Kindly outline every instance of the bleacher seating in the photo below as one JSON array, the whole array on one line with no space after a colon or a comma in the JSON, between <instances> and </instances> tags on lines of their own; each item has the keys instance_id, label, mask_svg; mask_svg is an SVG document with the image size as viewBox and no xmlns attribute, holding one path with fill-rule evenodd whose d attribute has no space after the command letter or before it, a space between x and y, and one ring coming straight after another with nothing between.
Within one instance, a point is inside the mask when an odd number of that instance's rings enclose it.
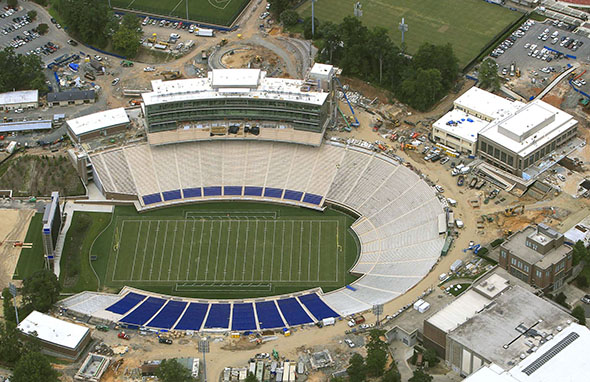
<instances>
[{"instance_id":1,"label":"bleacher seating","mask_svg":"<svg viewBox=\"0 0 590 382\"><path fill-rule=\"evenodd\" d=\"M209 310L209 312L205 323L203 328L210 329L229 328L230 316L230 311L231 307L230 304L218 303L220 304L212 304Z\"/></svg>"},{"instance_id":2,"label":"bleacher seating","mask_svg":"<svg viewBox=\"0 0 590 382\"><path fill-rule=\"evenodd\" d=\"M157 315L146 324L146 326L157 328L170 329L176 322L183 312L186 307L187 303L180 301L168 301L164 307L159 311Z\"/></svg>"},{"instance_id":3,"label":"bleacher seating","mask_svg":"<svg viewBox=\"0 0 590 382\"><path fill-rule=\"evenodd\" d=\"M119 321L126 324L140 326L145 324L166 302L166 300L159 298L153 297L149 297L136 308Z\"/></svg>"},{"instance_id":4,"label":"bleacher seating","mask_svg":"<svg viewBox=\"0 0 590 382\"><path fill-rule=\"evenodd\" d=\"M280 328L285 326L278 309L274 300L270 301L258 302L255 305L260 329L267 329Z\"/></svg>"},{"instance_id":5,"label":"bleacher seating","mask_svg":"<svg viewBox=\"0 0 590 382\"><path fill-rule=\"evenodd\" d=\"M362 216L350 227L357 233L361 246L359 258L352 270L362 275L352 286L323 294L277 300L278 307L273 300L253 304L242 302L234 304L189 304L176 325L177 329L223 328L241 330L265 329L304 324L335 314L344 315L362 311L404 293L426 275L437 261L444 242L438 231L438 216L444 212L433 189L411 170L389 158L359 148L327 143L318 148L277 142L260 142L215 141L183 143L159 146L141 144L90 155L105 192L136 194L142 209L168 205L173 203L225 199L265 200L321 209L325 200L349 207ZM141 301L120 302L106 309L115 314L125 314ZM153 317L147 317L156 325L173 325L170 318ZM161 310L164 317L174 304ZM235 322L229 317L238 312Z\"/></svg>"},{"instance_id":6,"label":"bleacher seating","mask_svg":"<svg viewBox=\"0 0 590 382\"><path fill-rule=\"evenodd\" d=\"M145 295L141 295L133 292L130 292L121 299L106 309L108 311L118 314L125 314L134 307L140 302L144 300L146 297Z\"/></svg>"},{"instance_id":7,"label":"bleacher seating","mask_svg":"<svg viewBox=\"0 0 590 382\"><path fill-rule=\"evenodd\" d=\"M253 304L251 303L233 303L232 321L231 328L235 331L252 331L257 330L256 320L255 318Z\"/></svg>"}]
</instances>

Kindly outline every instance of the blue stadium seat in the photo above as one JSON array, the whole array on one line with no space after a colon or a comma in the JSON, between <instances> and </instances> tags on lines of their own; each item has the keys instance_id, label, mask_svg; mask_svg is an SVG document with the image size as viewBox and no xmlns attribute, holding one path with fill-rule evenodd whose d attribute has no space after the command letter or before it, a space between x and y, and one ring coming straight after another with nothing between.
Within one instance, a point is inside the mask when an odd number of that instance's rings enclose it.
<instances>
[{"instance_id":1,"label":"blue stadium seat","mask_svg":"<svg viewBox=\"0 0 590 382\"><path fill-rule=\"evenodd\" d=\"M303 197L303 192L291 190L286 189L284 195L284 199L287 199L297 201L301 201L302 195Z\"/></svg>"},{"instance_id":2,"label":"blue stadium seat","mask_svg":"<svg viewBox=\"0 0 590 382\"><path fill-rule=\"evenodd\" d=\"M187 188L183 189L184 198L202 197L202 190L199 186L199 188Z\"/></svg>"},{"instance_id":3,"label":"blue stadium seat","mask_svg":"<svg viewBox=\"0 0 590 382\"><path fill-rule=\"evenodd\" d=\"M230 304L212 304L206 321L204 327L205 328L229 328L230 310L231 307Z\"/></svg>"},{"instance_id":4,"label":"blue stadium seat","mask_svg":"<svg viewBox=\"0 0 590 382\"><path fill-rule=\"evenodd\" d=\"M208 309L209 304L199 303L190 303L190 304L181 318L178 322L174 329L179 330L200 330L201 327Z\"/></svg>"},{"instance_id":5,"label":"blue stadium seat","mask_svg":"<svg viewBox=\"0 0 590 382\"><path fill-rule=\"evenodd\" d=\"M293 298L289 298L278 300L277 302L284 318L286 319L287 323L291 326L299 325L314 322L305 311L302 307L297 299L292 297Z\"/></svg>"},{"instance_id":6,"label":"blue stadium seat","mask_svg":"<svg viewBox=\"0 0 590 382\"><path fill-rule=\"evenodd\" d=\"M242 187L240 186L224 186L224 195L239 196L243 195L242 194Z\"/></svg>"},{"instance_id":7,"label":"blue stadium seat","mask_svg":"<svg viewBox=\"0 0 590 382\"><path fill-rule=\"evenodd\" d=\"M247 186L245 186L244 189L244 195L247 196L262 196L263 187Z\"/></svg>"},{"instance_id":8,"label":"blue stadium seat","mask_svg":"<svg viewBox=\"0 0 590 382\"><path fill-rule=\"evenodd\" d=\"M316 205L320 205L323 198L322 196L314 194L308 193L306 193L303 199L303 202Z\"/></svg>"},{"instance_id":9,"label":"blue stadium seat","mask_svg":"<svg viewBox=\"0 0 590 382\"><path fill-rule=\"evenodd\" d=\"M166 300L159 298L154 297L150 297L147 299L134 310L126 316L121 319L120 322L139 326L145 324L164 304Z\"/></svg>"},{"instance_id":10,"label":"blue stadium seat","mask_svg":"<svg viewBox=\"0 0 590 382\"><path fill-rule=\"evenodd\" d=\"M105 309L116 314L121 314L121 315L126 313L134 307L140 302L144 300L146 296L142 295L132 292L130 292L121 299L114 304Z\"/></svg>"},{"instance_id":11,"label":"blue stadium seat","mask_svg":"<svg viewBox=\"0 0 590 382\"><path fill-rule=\"evenodd\" d=\"M264 196L267 197L280 198L282 197L283 189L274 188L270 188L266 187L264 191Z\"/></svg>"},{"instance_id":12,"label":"blue stadium seat","mask_svg":"<svg viewBox=\"0 0 590 382\"><path fill-rule=\"evenodd\" d=\"M184 310L188 302L176 301L169 301L160 312L149 322L145 325L154 328L159 328L170 329L178 319Z\"/></svg>"},{"instance_id":13,"label":"blue stadium seat","mask_svg":"<svg viewBox=\"0 0 590 382\"><path fill-rule=\"evenodd\" d=\"M277 307L274 301L256 302L256 310L260 329L267 329L280 328L285 326Z\"/></svg>"},{"instance_id":14,"label":"blue stadium seat","mask_svg":"<svg viewBox=\"0 0 590 382\"><path fill-rule=\"evenodd\" d=\"M222 188L219 186L215 186L211 187L205 187L203 188L204 196L220 196L222 195L221 190L222 192Z\"/></svg>"},{"instance_id":15,"label":"blue stadium seat","mask_svg":"<svg viewBox=\"0 0 590 382\"><path fill-rule=\"evenodd\" d=\"M144 202L144 204L148 205L151 204L158 203L162 201L161 195L159 193L155 193L155 194L146 195L142 196L142 198Z\"/></svg>"},{"instance_id":16,"label":"blue stadium seat","mask_svg":"<svg viewBox=\"0 0 590 382\"><path fill-rule=\"evenodd\" d=\"M233 307L232 322L232 330L239 331L246 331L257 330L257 326L255 320L253 305L252 303L234 303Z\"/></svg>"},{"instance_id":17,"label":"blue stadium seat","mask_svg":"<svg viewBox=\"0 0 590 382\"><path fill-rule=\"evenodd\" d=\"M324 318L337 317L341 316L334 311L326 304L320 298L316 293L310 294L297 297L304 306L310 311L317 320L323 320Z\"/></svg>"},{"instance_id":18,"label":"blue stadium seat","mask_svg":"<svg viewBox=\"0 0 590 382\"><path fill-rule=\"evenodd\" d=\"M179 189L177 190L173 190L161 192L164 198L165 201L173 200L177 200L182 198L182 196L180 191Z\"/></svg>"}]
</instances>

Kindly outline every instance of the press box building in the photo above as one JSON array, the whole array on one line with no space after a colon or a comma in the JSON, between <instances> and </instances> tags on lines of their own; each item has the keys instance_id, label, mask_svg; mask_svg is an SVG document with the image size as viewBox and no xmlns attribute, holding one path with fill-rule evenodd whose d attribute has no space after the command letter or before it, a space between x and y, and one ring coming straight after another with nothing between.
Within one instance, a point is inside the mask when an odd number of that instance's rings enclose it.
<instances>
[{"instance_id":1,"label":"press box building","mask_svg":"<svg viewBox=\"0 0 590 382\"><path fill-rule=\"evenodd\" d=\"M55 247L62 223L61 209L59 203L59 192L52 192L51 198L51 202L45 206L45 209L42 221L43 226L42 229L42 235L44 251L45 256L49 261L53 261L55 254Z\"/></svg>"}]
</instances>

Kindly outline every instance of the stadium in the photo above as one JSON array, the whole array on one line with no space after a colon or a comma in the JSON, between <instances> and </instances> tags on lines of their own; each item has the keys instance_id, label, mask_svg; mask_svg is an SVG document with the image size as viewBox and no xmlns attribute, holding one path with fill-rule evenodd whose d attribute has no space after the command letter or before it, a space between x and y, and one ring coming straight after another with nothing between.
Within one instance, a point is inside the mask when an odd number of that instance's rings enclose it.
<instances>
[{"instance_id":1,"label":"stadium","mask_svg":"<svg viewBox=\"0 0 590 382\"><path fill-rule=\"evenodd\" d=\"M373 305L387 303L414 287L436 265L445 241L446 218L441 201L431 186L397 159L351 142L321 141L333 113L335 67L315 66L304 80L267 79L264 72L253 69L214 70L198 87L193 80L168 81L165 94L145 93L142 109L147 121L147 140L103 150L89 151L87 159L94 183L106 198L134 207L116 207L109 226L97 236L90 255L109 259L104 271L96 272L103 285L121 292L113 294L86 291L58 302L65 311L98 322L116 322L126 327L164 330L221 331L255 331L311 324L330 317L342 317L372 309ZM208 128L207 133L174 138L187 130ZM165 129L150 125L158 114ZM183 123L169 123L183 113ZM161 132L176 134L159 139ZM272 133L279 130L288 131L287 135ZM157 93L160 83L152 84Z\"/></svg>"}]
</instances>

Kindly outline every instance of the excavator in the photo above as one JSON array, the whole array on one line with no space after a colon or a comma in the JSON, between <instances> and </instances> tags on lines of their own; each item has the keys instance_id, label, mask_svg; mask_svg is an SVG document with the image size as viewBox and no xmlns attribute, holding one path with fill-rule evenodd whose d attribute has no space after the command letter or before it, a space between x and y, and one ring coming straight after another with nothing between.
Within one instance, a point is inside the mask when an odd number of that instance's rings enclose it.
<instances>
[{"instance_id":1,"label":"excavator","mask_svg":"<svg viewBox=\"0 0 590 382\"><path fill-rule=\"evenodd\" d=\"M174 80L182 77L182 74L179 72L181 71L163 71L159 74L163 76L165 80Z\"/></svg>"},{"instance_id":2,"label":"excavator","mask_svg":"<svg viewBox=\"0 0 590 382\"><path fill-rule=\"evenodd\" d=\"M518 205L514 207L509 207L505 209L504 214L507 217L509 217L517 215L524 213L524 205Z\"/></svg>"}]
</instances>

